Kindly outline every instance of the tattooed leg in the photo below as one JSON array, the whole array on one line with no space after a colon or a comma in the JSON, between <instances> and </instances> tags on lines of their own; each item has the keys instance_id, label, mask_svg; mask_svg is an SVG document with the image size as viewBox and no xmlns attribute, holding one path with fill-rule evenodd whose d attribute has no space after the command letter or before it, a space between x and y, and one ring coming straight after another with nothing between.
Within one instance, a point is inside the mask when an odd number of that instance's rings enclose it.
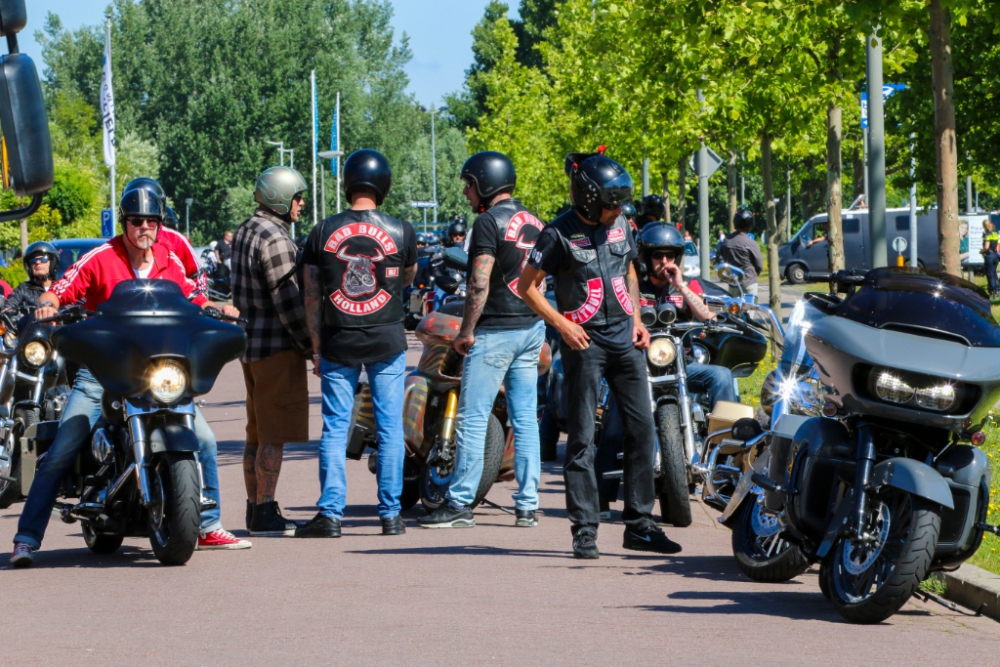
<instances>
[{"instance_id":1,"label":"tattooed leg","mask_svg":"<svg viewBox=\"0 0 1000 667\"><path fill-rule=\"evenodd\" d=\"M273 501L275 494L281 467L283 455L283 445L276 445L260 444L256 460L257 500L258 504Z\"/></svg>"},{"instance_id":2,"label":"tattooed leg","mask_svg":"<svg viewBox=\"0 0 1000 667\"><path fill-rule=\"evenodd\" d=\"M243 467L244 479L247 493L247 497L250 502L256 502L258 484L256 472L256 464L259 444L247 442L245 446L243 456Z\"/></svg>"}]
</instances>

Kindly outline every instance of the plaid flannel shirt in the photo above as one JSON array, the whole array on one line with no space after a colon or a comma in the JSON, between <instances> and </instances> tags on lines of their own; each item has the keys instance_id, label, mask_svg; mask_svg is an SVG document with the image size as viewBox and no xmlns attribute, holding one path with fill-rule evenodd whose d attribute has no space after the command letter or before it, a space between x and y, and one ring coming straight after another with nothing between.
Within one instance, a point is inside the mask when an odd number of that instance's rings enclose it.
<instances>
[{"instance_id":1,"label":"plaid flannel shirt","mask_svg":"<svg viewBox=\"0 0 1000 667\"><path fill-rule=\"evenodd\" d=\"M258 208L253 215L236 230L232 245L233 303L247 320L248 346L241 360L248 362L264 359L282 350L297 349L304 352L311 350L311 342L307 327L304 304L295 272L297 252L289 233L290 224L266 209Z\"/></svg>"}]
</instances>

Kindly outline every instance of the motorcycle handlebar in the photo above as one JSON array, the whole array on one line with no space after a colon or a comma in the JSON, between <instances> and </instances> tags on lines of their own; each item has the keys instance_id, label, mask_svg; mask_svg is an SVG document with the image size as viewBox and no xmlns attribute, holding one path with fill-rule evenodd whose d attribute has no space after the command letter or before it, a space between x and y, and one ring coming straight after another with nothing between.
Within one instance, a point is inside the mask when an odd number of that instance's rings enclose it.
<instances>
[{"instance_id":1,"label":"motorcycle handlebar","mask_svg":"<svg viewBox=\"0 0 1000 667\"><path fill-rule=\"evenodd\" d=\"M209 316L219 320L244 325L248 324L248 319L241 317L233 317L225 314L219 309L212 307L207 307L202 310Z\"/></svg>"}]
</instances>

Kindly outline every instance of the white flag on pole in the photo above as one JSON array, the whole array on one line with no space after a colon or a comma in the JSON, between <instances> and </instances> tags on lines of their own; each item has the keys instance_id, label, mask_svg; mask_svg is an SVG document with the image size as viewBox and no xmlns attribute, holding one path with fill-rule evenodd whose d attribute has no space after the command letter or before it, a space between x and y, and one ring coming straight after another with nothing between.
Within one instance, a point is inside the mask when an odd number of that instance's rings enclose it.
<instances>
[{"instance_id":1,"label":"white flag on pole","mask_svg":"<svg viewBox=\"0 0 1000 667\"><path fill-rule=\"evenodd\" d=\"M104 160L107 167L114 167L116 162L115 145L115 122L114 103L112 83L111 53L110 44L110 29L106 41L104 61L104 71L100 90L101 106L103 121L103 142Z\"/></svg>"}]
</instances>

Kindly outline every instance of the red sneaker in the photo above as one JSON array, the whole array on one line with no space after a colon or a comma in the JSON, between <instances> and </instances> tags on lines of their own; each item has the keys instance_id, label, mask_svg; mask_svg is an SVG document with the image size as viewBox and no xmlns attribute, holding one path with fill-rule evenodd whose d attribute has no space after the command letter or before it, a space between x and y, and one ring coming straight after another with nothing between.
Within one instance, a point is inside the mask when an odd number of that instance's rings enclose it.
<instances>
[{"instance_id":1,"label":"red sneaker","mask_svg":"<svg viewBox=\"0 0 1000 667\"><path fill-rule=\"evenodd\" d=\"M33 553L34 549L28 544L23 542L15 542L13 550L10 558L10 562L13 567L17 568L30 567L33 563Z\"/></svg>"},{"instance_id":2,"label":"red sneaker","mask_svg":"<svg viewBox=\"0 0 1000 667\"><path fill-rule=\"evenodd\" d=\"M253 545L250 541L238 538L231 533L221 528L206 534L200 534L198 539L197 550L219 550L226 549L231 550L248 549Z\"/></svg>"}]
</instances>

